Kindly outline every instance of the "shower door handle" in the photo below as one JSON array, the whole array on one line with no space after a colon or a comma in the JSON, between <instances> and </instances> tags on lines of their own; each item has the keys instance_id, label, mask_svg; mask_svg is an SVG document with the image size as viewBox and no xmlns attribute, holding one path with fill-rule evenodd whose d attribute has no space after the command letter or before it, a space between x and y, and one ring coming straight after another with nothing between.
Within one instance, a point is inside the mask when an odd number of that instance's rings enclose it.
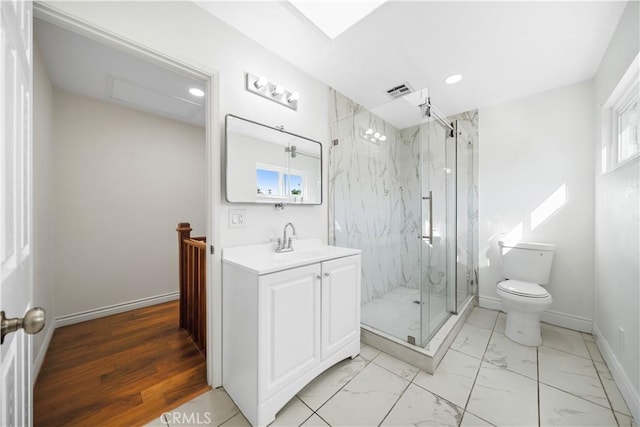
<instances>
[{"instance_id":1,"label":"shower door handle","mask_svg":"<svg viewBox=\"0 0 640 427\"><path fill-rule=\"evenodd\" d=\"M433 198L432 191L429 191L429 196L425 197L422 197L423 200L429 200L429 235L427 236L421 236L422 239L428 239L429 243L433 245Z\"/></svg>"}]
</instances>

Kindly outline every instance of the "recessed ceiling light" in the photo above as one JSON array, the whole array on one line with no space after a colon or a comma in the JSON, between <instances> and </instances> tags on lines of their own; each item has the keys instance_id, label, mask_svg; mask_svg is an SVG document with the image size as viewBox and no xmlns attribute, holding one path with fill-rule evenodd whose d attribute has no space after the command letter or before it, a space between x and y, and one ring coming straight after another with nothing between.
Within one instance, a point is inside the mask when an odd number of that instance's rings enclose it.
<instances>
[{"instance_id":1,"label":"recessed ceiling light","mask_svg":"<svg viewBox=\"0 0 640 427\"><path fill-rule=\"evenodd\" d=\"M199 97L203 97L205 94L206 93L202 90L198 88L193 87L189 89L189 93L194 96Z\"/></svg>"},{"instance_id":2,"label":"recessed ceiling light","mask_svg":"<svg viewBox=\"0 0 640 427\"><path fill-rule=\"evenodd\" d=\"M448 84L454 84L458 82L462 79L462 75L460 74L453 74L451 75L445 79L445 83Z\"/></svg>"}]
</instances>

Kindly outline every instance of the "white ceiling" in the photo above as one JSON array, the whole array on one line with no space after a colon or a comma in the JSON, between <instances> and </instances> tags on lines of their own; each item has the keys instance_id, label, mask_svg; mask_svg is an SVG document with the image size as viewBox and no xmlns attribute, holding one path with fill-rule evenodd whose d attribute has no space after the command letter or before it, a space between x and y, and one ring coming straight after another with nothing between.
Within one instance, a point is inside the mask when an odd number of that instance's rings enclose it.
<instances>
[{"instance_id":1,"label":"white ceiling","mask_svg":"<svg viewBox=\"0 0 640 427\"><path fill-rule=\"evenodd\" d=\"M526 2L522 1L472 2L444 1L388 1L333 40L323 34L286 1L198 2L198 5L311 75L331 86L368 108L379 106L391 100L384 91L399 84L408 83L415 89L427 87L433 103L445 116L510 100L593 78L626 4L615 1ZM447 85L442 81L453 72L463 74L463 80L455 85ZM335 1L334 6L346 3Z\"/></svg>"},{"instance_id":2,"label":"white ceiling","mask_svg":"<svg viewBox=\"0 0 640 427\"><path fill-rule=\"evenodd\" d=\"M41 20L35 18L34 25L35 39L41 51L48 74L54 86L67 91L199 126L204 127L205 123L204 98L196 98L188 92L189 88L194 87L205 90L203 83L172 70L160 66Z\"/></svg>"}]
</instances>

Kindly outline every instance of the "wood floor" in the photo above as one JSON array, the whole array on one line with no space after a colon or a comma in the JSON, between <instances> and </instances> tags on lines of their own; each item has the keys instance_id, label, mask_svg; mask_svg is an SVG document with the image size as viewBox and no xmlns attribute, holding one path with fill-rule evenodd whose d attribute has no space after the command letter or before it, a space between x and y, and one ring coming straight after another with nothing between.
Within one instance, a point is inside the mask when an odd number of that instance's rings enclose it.
<instances>
[{"instance_id":1,"label":"wood floor","mask_svg":"<svg viewBox=\"0 0 640 427\"><path fill-rule=\"evenodd\" d=\"M178 300L56 329L35 386L34 395L34 426L131 426L142 425L157 418L164 412L172 409L210 389L206 382L206 362L204 357L184 331L178 328L179 306Z\"/></svg>"}]
</instances>

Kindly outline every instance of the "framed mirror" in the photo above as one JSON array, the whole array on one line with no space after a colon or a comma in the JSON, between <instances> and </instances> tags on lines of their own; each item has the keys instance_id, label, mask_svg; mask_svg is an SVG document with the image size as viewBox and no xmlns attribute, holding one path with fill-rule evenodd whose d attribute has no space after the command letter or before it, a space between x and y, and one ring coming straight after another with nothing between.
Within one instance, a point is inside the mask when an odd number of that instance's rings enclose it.
<instances>
[{"instance_id":1,"label":"framed mirror","mask_svg":"<svg viewBox=\"0 0 640 427\"><path fill-rule=\"evenodd\" d=\"M268 203L303 204L318 205L322 203L322 147L321 143L286 131L232 115L228 113L225 118L226 148L226 200L231 203Z\"/></svg>"}]
</instances>

